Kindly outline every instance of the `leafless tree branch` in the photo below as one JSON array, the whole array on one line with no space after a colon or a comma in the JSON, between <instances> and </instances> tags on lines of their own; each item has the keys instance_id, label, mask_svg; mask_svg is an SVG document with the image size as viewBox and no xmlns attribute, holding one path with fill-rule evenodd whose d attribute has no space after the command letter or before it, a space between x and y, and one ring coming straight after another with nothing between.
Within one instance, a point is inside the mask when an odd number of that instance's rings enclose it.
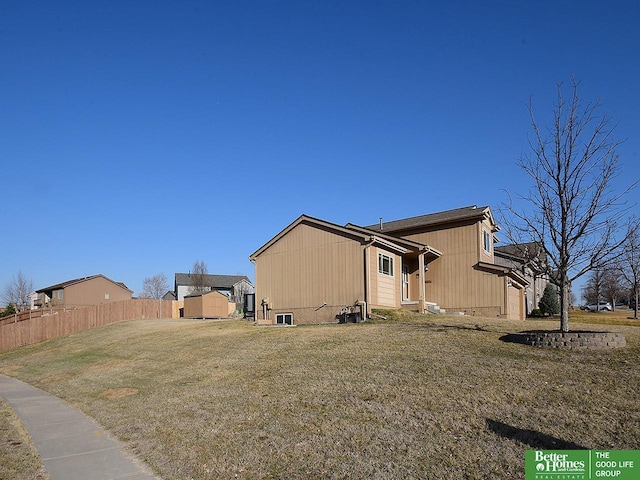
<instances>
[{"instance_id":1,"label":"leafless tree branch","mask_svg":"<svg viewBox=\"0 0 640 480\"><path fill-rule=\"evenodd\" d=\"M159 273L151 277L145 278L143 281L143 291L141 295L143 298L160 299L165 295L169 288L167 277L163 273Z\"/></svg>"},{"instance_id":2,"label":"leafless tree branch","mask_svg":"<svg viewBox=\"0 0 640 480\"><path fill-rule=\"evenodd\" d=\"M515 243L534 241L543 245L549 264L548 274L553 282L560 287L561 307L561 329L568 332L568 311L571 283L591 270L602 267L621 255L621 247L627 239L629 231L622 228L622 220L630 208L624 201L626 195L637 185L636 181L621 190L615 189L614 182L621 170L617 149L622 142L613 137L616 126L607 114L599 115L600 101L583 105L578 93L579 82L574 79L571 85L571 96L566 100L563 94L564 86L561 82L557 87L557 102L554 108L552 126L545 131L536 120L532 100L527 105L534 136L529 142L530 152L519 159L518 164L532 181L533 185L527 194L514 196L517 202L510 196L503 206L503 223L510 240Z\"/></svg>"},{"instance_id":3,"label":"leafless tree branch","mask_svg":"<svg viewBox=\"0 0 640 480\"><path fill-rule=\"evenodd\" d=\"M2 298L6 306L13 304L18 312L26 310L30 307L30 295L33 291L33 282L24 275L22 271L20 271L13 276L11 282L7 284L3 293Z\"/></svg>"}]
</instances>

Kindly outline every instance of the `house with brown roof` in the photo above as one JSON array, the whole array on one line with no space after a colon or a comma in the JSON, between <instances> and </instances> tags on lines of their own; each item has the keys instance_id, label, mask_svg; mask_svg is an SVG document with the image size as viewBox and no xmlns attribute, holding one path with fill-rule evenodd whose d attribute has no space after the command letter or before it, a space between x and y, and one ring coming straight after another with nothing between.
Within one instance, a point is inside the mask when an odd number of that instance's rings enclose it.
<instances>
[{"instance_id":1,"label":"house with brown roof","mask_svg":"<svg viewBox=\"0 0 640 480\"><path fill-rule=\"evenodd\" d=\"M442 310L472 315L524 319L524 288L527 282L520 273L508 267L497 265L494 260L495 233L499 230L489 208L472 206L453 210L361 227L350 223L344 226L302 215L256 251L249 257L255 267L256 295L256 322L267 324L297 324L334 322L351 318L365 318L376 308L405 308L421 312Z\"/></svg>"},{"instance_id":2,"label":"house with brown roof","mask_svg":"<svg viewBox=\"0 0 640 480\"><path fill-rule=\"evenodd\" d=\"M124 283L114 281L101 274L90 276L70 280L40 289L35 292L38 296L35 305L39 307L81 307L131 299L133 293Z\"/></svg>"}]
</instances>

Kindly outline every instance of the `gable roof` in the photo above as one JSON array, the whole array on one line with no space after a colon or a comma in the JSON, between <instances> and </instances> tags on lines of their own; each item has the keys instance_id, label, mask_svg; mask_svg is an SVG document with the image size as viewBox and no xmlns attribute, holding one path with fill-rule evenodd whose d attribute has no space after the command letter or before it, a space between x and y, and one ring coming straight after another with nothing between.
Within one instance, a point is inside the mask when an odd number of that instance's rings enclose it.
<instances>
[{"instance_id":1,"label":"gable roof","mask_svg":"<svg viewBox=\"0 0 640 480\"><path fill-rule=\"evenodd\" d=\"M55 290L60 290L76 284L88 281L101 277L107 280L128 291L133 292L122 282L117 282L101 274L89 276L70 280L63 282L50 286L37 290L36 293L42 293L51 292Z\"/></svg>"},{"instance_id":2,"label":"gable roof","mask_svg":"<svg viewBox=\"0 0 640 480\"><path fill-rule=\"evenodd\" d=\"M423 215L367 226L368 229L380 232L394 232L413 229L421 227L438 225L476 219L479 220L488 218L498 231L499 229L495 223L493 216L488 206L478 207L474 205L466 207Z\"/></svg>"},{"instance_id":3,"label":"gable roof","mask_svg":"<svg viewBox=\"0 0 640 480\"><path fill-rule=\"evenodd\" d=\"M385 242L389 243L390 242L403 245L412 250L425 251L432 254L437 257L442 256L442 253L435 249L427 245L407 239L401 237L397 237L389 235L380 231L375 231L366 227L362 227L349 223L344 226L345 228L373 235L373 238L377 240L381 243Z\"/></svg>"},{"instance_id":4,"label":"gable roof","mask_svg":"<svg viewBox=\"0 0 640 480\"><path fill-rule=\"evenodd\" d=\"M376 232L366 228L357 226L350 223L343 227L337 224L322 220L302 214L295 220L252 254L250 255L249 259L254 260L265 251L296 227L301 224L309 225L328 230L344 237L349 237L364 244L365 243L373 242L400 253L407 253L411 251L420 251L427 250L437 256L442 255L438 251L420 243L405 239L399 238Z\"/></svg>"},{"instance_id":5,"label":"gable roof","mask_svg":"<svg viewBox=\"0 0 640 480\"><path fill-rule=\"evenodd\" d=\"M168 291L163 295L162 299L165 300L175 300L177 299L175 293L172 291Z\"/></svg>"},{"instance_id":6,"label":"gable roof","mask_svg":"<svg viewBox=\"0 0 640 480\"><path fill-rule=\"evenodd\" d=\"M239 275L230 275L208 274L205 277L209 286L213 289L230 289L237 283L244 280L251 284L251 282L247 276ZM175 286L193 286L193 277L196 276L189 273L175 273Z\"/></svg>"},{"instance_id":7,"label":"gable roof","mask_svg":"<svg viewBox=\"0 0 640 480\"><path fill-rule=\"evenodd\" d=\"M535 273L542 273L546 271L548 267L547 262L547 254L542 244L537 242L525 242L527 243L512 244L494 247L494 255L529 266Z\"/></svg>"},{"instance_id":8,"label":"gable roof","mask_svg":"<svg viewBox=\"0 0 640 480\"><path fill-rule=\"evenodd\" d=\"M543 246L536 242L526 242L528 243L511 244L500 246L495 246L494 249L496 253L501 253L507 256L515 257L519 259L526 260L536 258L541 258L546 255Z\"/></svg>"},{"instance_id":9,"label":"gable roof","mask_svg":"<svg viewBox=\"0 0 640 480\"><path fill-rule=\"evenodd\" d=\"M327 229L344 236L349 236L360 241L367 241L370 235L368 235L348 229L339 225L302 214L290 224L273 237L270 240L249 256L249 260L253 260L260 255L279 240L300 224L305 224Z\"/></svg>"},{"instance_id":10,"label":"gable roof","mask_svg":"<svg viewBox=\"0 0 640 480\"><path fill-rule=\"evenodd\" d=\"M212 291L197 292L187 295L184 296L185 300L187 298L194 298L212 295L218 295L223 297L227 299L228 301L228 297L224 293L214 290L210 290Z\"/></svg>"},{"instance_id":11,"label":"gable roof","mask_svg":"<svg viewBox=\"0 0 640 480\"><path fill-rule=\"evenodd\" d=\"M522 286L528 285L529 283L526 279L521 273L514 269L509 267L483 262L478 262L475 267L481 269L491 272L497 273L501 273L509 277L517 282Z\"/></svg>"}]
</instances>

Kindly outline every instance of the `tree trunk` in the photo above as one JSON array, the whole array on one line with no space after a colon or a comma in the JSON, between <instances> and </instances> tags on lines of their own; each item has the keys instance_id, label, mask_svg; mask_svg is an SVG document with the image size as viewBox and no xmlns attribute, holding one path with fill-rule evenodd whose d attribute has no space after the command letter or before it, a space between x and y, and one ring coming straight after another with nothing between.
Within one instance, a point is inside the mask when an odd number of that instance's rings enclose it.
<instances>
[{"instance_id":1,"label":"tree trunk","mask_svg":"<svg viewBox=\"0 0 640 480\"><path fill-rule=\"evenodd\" d=\"M560 330L564 332L569 332L569 309L570 287L570 282L563 281L560 287L561 295L560 293L561 313Z\"/></svg>"}]
</instances>

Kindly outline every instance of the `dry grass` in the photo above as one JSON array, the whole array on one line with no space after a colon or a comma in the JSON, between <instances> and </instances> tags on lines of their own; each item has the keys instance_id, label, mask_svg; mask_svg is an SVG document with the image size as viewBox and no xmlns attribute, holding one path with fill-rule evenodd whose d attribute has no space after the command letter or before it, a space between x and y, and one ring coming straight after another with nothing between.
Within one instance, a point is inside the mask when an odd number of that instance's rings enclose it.
<instances>
[{"instance_id":1,"label":"dry grass","mask_svg":"<svg viewBox=\"0 0 640 480\"><path fill-rule=\"evenodd\" d=\"M609 351L557 351L501 342L503 334L528 329L552 328L548 322L511 322L503 320L444 316L403 316L388 320L345 325L280 328L256 327L240 321L140 321L109 326L0 355L0 371L69 400L108 428L166 479L283 478L422 478L515 479L524 477L524 450L532 448L589 448L640 449L640 329L627 326L572 325L572 328L625 331L628 348Z\"/></svg>"},{"instance_id":2,"label":"dry grass","mask_svg":"<svg viewBox=\"0 0 640 480\"><path fill-rule=\"evenodd\" d=\"M49 478L43 468L39 455L33 446L30 438L15 415L10 407L4 402L0 400L0 479L13 480L45 480Z\"/></svg>"}]
</instances>

